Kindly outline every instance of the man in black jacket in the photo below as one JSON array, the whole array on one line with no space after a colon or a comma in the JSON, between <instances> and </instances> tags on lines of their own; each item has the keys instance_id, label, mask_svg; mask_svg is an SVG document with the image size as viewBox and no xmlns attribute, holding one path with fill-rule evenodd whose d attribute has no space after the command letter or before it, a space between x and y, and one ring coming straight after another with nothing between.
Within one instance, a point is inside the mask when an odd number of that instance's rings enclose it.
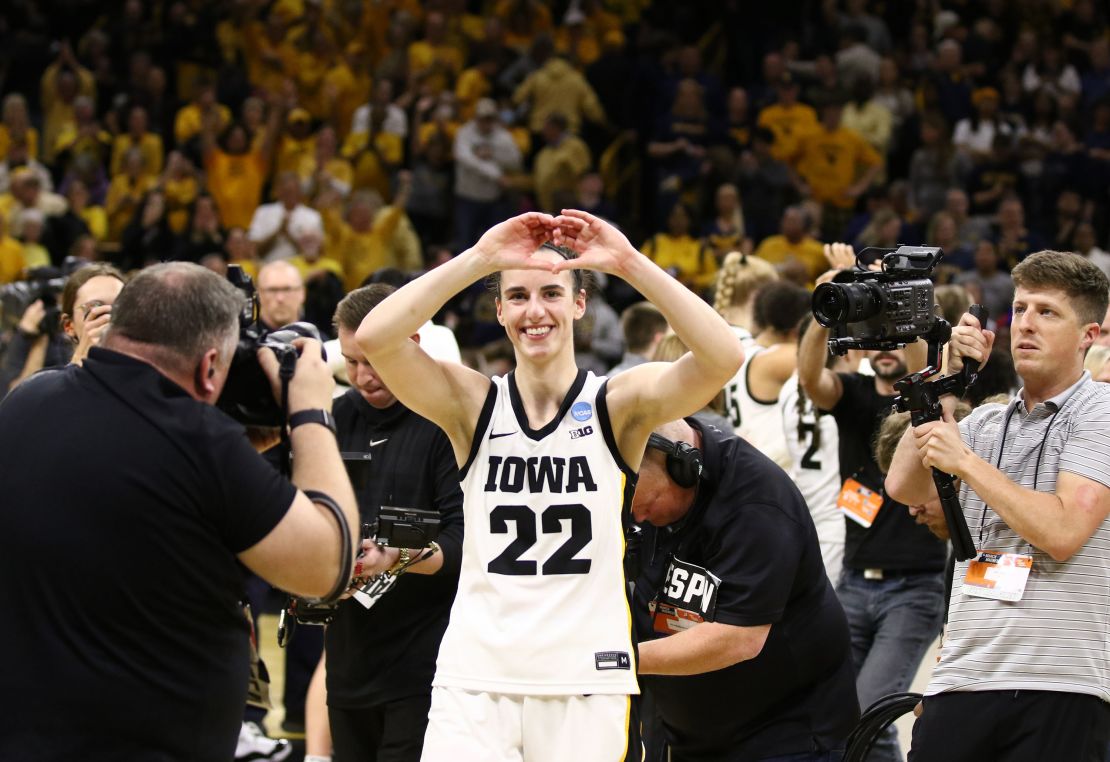
<instances>
[{"instance_id":1,"label":"man in black jacket","mask_svg":"<svg viewBox=\"0 0 1110 762\"><path fill-rule=\"evenodd\" d=\"M454 455L448 439L437 426L401 405L376 375L355 342L354 335L366 314L396 289L378 283L351 292L339 303L334 320L352 388L334 402L341 449L346 453L369 453L369 463L365 483L356 488L362 522L373 523L381 506L439 510L441 518L437 552L381 547L367 540L355 574L373 575L421 557L381 595L363 603L357 596L342 602L325 635L328 711L336 758L345 759L375 759L379 762L417 761L420 757L429 707L436 657L457 586L462 546L462 498Z\"/></svg>"},{"instance_id":2,"label":"man in black jacket","mask_svg":"<svg viewBox=\"0 0 1110 762\"><path fill-rule=\"evenodd\" d=\"M678 762L735 762L773 758L817 762L839 759L858 714L846 618L824 571L815 528L803 498L783 470L743 440L691 418L666 424L653 434L641 466L632 512L643 525L633 603L641 685L660 720L669 755L663 758L657 743L648 743L649 762L665 758Z\"/></svg>"}]
</instances>

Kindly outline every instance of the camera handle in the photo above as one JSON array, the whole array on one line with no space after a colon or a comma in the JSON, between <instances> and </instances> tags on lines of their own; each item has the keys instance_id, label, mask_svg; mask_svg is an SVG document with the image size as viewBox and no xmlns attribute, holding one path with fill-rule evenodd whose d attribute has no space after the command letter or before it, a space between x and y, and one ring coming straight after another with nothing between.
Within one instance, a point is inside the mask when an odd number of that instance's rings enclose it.
<instances>
[{"instance_id":1,"label":"camera handle","mask_svg":"<svg viewBox=\"0 0 1110 762\"><path fill-rule=\"evenodd\" d=\"M927 381L940 372L940 347L950 339L951 327L946 321L938 319L930 333L924 337L928 344L927 367L896 382L894 386L901 395L894 401L897 409L911 414L911 425L916 427L942 418L941 395L953 394L960 398L976 379L979 365L977 361L965 359L961 372L932 382ZM960 505L954 482L954 477L933 467L932 474L948 527L956 559L962 561L974 557L976 551ZM987 310L981 305L975 304L968 311L982 323L987 318Z\"/></svg>"}]
</instances>

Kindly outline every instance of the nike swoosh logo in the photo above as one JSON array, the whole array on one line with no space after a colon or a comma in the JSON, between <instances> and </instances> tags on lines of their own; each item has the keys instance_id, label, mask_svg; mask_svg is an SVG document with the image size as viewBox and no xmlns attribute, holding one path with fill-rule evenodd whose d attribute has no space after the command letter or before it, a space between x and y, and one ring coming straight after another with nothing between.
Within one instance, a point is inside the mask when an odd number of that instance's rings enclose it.
<instances>
[{"instance_id":1,"label":"nike swoosh logo","mask_svg":"<svg viewBox=\"0 0 1110 762\"><path fill-rule=\"evenodd\" d=\"M388 441L388 437L377 441L372 440L368 443L370 447L374 447Z\"/></svg>"},{"instance_id":2,"label":"nike swoosh logo","mask_svg":"<svg viewBox=\"0 0 1110 762\"><path fill-rule=\"evenodd\" d=\"M498 438L512 435L518 432L514 432L500 433L490 433L489 438L490 440Z\"/></svg>"}]
</instances>

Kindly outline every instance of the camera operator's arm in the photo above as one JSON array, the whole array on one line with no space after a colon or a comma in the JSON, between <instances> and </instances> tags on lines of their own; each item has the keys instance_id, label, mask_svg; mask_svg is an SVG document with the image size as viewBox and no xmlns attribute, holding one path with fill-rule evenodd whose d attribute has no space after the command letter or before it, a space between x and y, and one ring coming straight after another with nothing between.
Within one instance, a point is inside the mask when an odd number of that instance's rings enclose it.
<instances>
[{"instance_id":1,"label":"camera operator's arm","mask_svg":"<svg viewBox=\"0 0 1110 762\"><path fill-rule=\"evenodd\" d=\"M769 634L771 625L741 626L712 622L702 622L690 628L664 638L641 642L638 646L638 673L643 674L676 675L695 675L726 668L738 663L755 658L760 654Z\"/></svg>"},{"instance_id":2,"label":"camera operator's arm","mask_svg":"<svg viewBox=\"0 0 1110 762\"><path fill-rule=\"evenodd\" d=\"M274 585L294 594L309 596L323 596L331 591L341 570L340 553L354 554L355 546L339 549L339 532L334 518L327 509L314 503L303 491L299 491L285 516L266 537L239 555L244 564ZM329 496L342 508L353 538L358 538L359 516L356 501L333 433L322 425L308 423L295 427L290 434L293 459L293 482L301 490L316 490ZM293 342L301 352L288 391L290 413L320 409L330 412L334 382L317 341L299 339ZM277 392L278 362L271 350L260 350L259 361Z\"/></svg>"},{"instance_id":3,"label":"camera operator's arm","mask_svg":"<svg viewBox=\"0 0 1110 762\"><path fill-rule=\"evenodd\" d=\"M911 425L903 435L895 451L886 480L886 492L894 499L906 505L918 505L927 503L936 498L936 490L930 469L924 465L914 441L914 429ZM984 363L989 356L994 338L994 332L982 330L979 321L968 312L953 329L948 346L948 374L961 372L964 357L970 357ZM952 415L957 401L955 395L945 395L940 399L946 420L953 420Z\"/></svg>"},{"instance_id":4,"label":"camera operator's arm","mask_svg":"<svg viewBox=\"0 0 1110 762\"><path fill-rule=\"evenodd\" d=\"M829 332L827 328L814 321L807 328L798 345L798 355L797 368L799 380L806 394L818 408L828 411L834 407L843 394L843 385L838 375L826 367Z\"/></svg>"},{"instance_id":5,"label":"camera operator's arm","mask_svg":"<svg viewBox=\"0 0 1110 762\"><path fill-rule=\"evenodd\" d=\"M4 355L3 365L0 369L0 398L25 379L45 366L46 355L49 339L48 335L40 333L39 326L45 314L45 309L41 300L35 300L26 309L21 319Z\"/></svg>"}]
</instances>

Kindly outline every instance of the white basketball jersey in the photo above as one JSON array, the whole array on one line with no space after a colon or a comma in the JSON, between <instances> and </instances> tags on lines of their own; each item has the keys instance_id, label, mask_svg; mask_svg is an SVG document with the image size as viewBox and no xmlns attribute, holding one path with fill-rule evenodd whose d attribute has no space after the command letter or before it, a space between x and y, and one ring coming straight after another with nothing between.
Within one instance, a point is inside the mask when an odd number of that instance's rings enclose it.
<instances>
[{"instance_id":1,"label":"white basketball jersey","mask_svg":"<svg viewBox=\"0 0 1110 762\"><path fill-rule=\"evenodd\" d=\"M843 562L845 526L843 516L837 508L837 500L841 486L839 466L837 423L831 414L817 415L813 403L807 397L803 401L802 410L798 411L799 385L796 373L788 379L780 392L779 401L782 431L794 463L788 472L806 501L815 524L827 573L834 584L838 581Z\"/></svg>"},{"instance_id":2,"label":"white basketball jersey","mask_svg":"<svg viewBox=\"0 0 1110 762\"><path fill-rule=\"evenodd\" d=\"M755 399L749 390L748 377L751 360L767 348L753 344L745 347L745 358L737 373L725 387L726 414L733 426L734 433L747 441L783 468L788 471L792 462L783 433L777 400L764 401Z\"/></svg>"},{"instance_id":3,"label":"white basketball jersey","mask_svg":"<svg viewBox=\"0 0 1110 762\"><path fill-rule=\"evenodd\" d=\"M638 694L624 564L623 512L630 507L636 479L617 452L604 398L604 378L581 370L554 419L540 430L532 430L512 375L496 378L476 428L470 457L462 472L465 529L459 588L439 653L434 685L480 691L527 695Z\"/></svg>"}]
</instances>

